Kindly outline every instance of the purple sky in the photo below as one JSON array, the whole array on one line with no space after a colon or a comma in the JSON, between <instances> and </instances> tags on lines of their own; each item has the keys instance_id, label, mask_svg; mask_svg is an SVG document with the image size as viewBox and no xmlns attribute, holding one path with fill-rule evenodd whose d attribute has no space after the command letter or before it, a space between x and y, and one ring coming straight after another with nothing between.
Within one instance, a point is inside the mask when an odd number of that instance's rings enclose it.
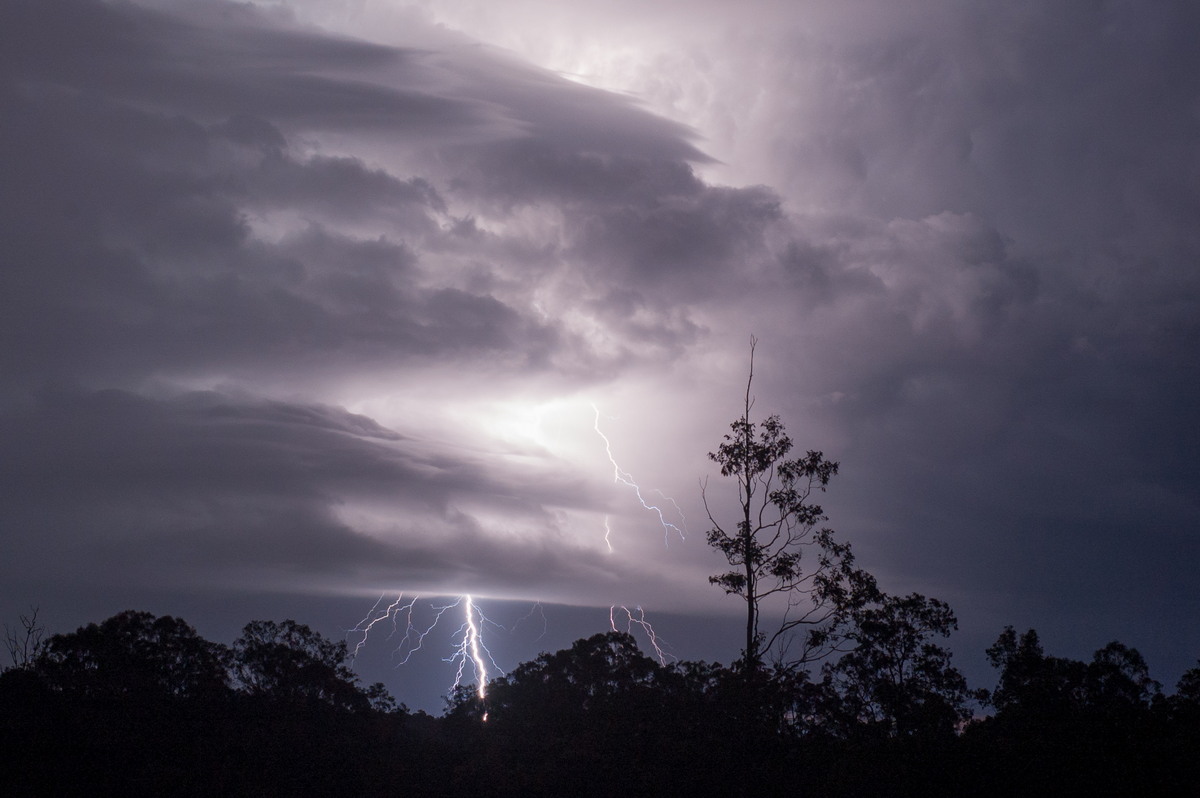
<instances>
[{"instance_id":1,"label":"purple sky","mask_svg":"<svg viewBox=\"0 0 1200 798\"><path fill-rule=\"evenodd\" d=\"M950 601L962 624L952 646L976 687L993 685L981 652L1007 624L1037 628L1051 653L1082 658L1114 637L1140 649L1167 687L1200 656L1200 376L1200 50L1200 8L1189 2L753 2L548 2L128 2L7 0L0 13L0 615L10 625L33 604L55 632L129 608L180 615L226 643L252 617L296 617L335 637L356 622L380 595L475 596L509 625L543 601L547 635L494 631L503 668L608 626L610 605L642 606L679 657L730 660L738 654L738 602L706 582L723 564L705 545L700 480L720 514L731 499L707 456L740 408L750 335L757 335L756 413L780 412L799 449L820 449L843 465L824 502L832 524L889 592L918 591ZM423 661L393 670L384 657L366 669L410 705L436 709L449 681L443 641ZM617 462L687 535L674 535L614 475L604 438Z\"/></svg>"}]
</instances>

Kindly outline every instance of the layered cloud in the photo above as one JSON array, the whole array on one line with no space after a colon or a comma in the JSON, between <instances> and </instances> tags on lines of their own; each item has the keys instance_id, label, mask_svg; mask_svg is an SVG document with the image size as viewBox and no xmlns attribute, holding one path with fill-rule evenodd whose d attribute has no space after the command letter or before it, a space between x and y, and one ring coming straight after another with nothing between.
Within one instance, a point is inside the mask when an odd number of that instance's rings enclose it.
<instances>
[{"instance_id":1,"label":"layered cloud","mask_svg":"<svg viewBox=\"0 0 1200 798\"><path fill-rule=\"evenodd\" d=\"M650 582L638 560L607 557L602 520L612 501L608 464L591 474L526 433L514 440L492 418L508 396L529 406L678 354L701 338L701 325L667 288L684 283L695 297L711 296L710 277L779 218L778 201L763 191L713 188L694 177L688 160L705 160L681 126L655 118L624 99L584 88L426 28L443 53L338 38L253 7L196 3L179 11L81 1L70 5L13 4L6 12L4 171L12 178L4 195L4 435L10 462L4 513L16 556L7 559L10 579L28 584L49 580L217 585L249 580L265 587L353 591L392 587L603 602L612 586ZM586 401L576 401L594 455L604 450ZM59 54L38 44L42 35L74 44ZM374 407L380 419L347 411L355 404Z\"/></svg>"},{"instance_id":2,"label":"layered cloud","mask_svg":"<svg viewBox=\"0 0 1200 798\"><path fill-rule=\"evenodd\" d=\"M825 507L888 587L948 597L979 641L1006 623L1039 625L1086 647L1117 635L1148 649L1200 605L1185 565L1199 555L1195 355L1200 346L1198 66L1188 38L1196 13L1186 4L1012 4L988 9L937 3L772 4L711 8L506 4L506 17L469 2L424 7L179 3L17 2L0 10L0 434L6 600L25 604L57 581L360 592L395 588L717 613L726 604L704 577L718 566L693 527L681 542L614 477L610 458L680 503L661 502L672 523L697 525L705 456L737 410L750 334L760 337L756 411L782 413L801 448L819 448L844 465Z\"/></svg>"}]
</instances>

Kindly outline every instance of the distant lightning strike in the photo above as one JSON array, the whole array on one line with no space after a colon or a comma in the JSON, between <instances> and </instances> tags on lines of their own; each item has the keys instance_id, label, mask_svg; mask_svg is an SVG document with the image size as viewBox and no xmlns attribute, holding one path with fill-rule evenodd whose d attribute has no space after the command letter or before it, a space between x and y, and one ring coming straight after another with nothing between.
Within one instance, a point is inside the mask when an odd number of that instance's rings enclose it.
<instances>
[{"instance_id":1,"label":"distant lightning strike","mask_svg":"<svg viewBox=\"0 0 1200 798\"><path fill-rule=\"evenodd\" d=\"M442 660L457 666L451 692L462 684L469 666L475 678L479 698L485 698L490 666L501 675L505 675L484 643L484 630L487 625L503 628L486 617L471 595L460 596L455 602L441 606L430 605L434 614L432 622L420 627L414 623L415 608L419 599L415 596L406 603L402 594L385 607L386 594L380 597L367 615L352 629L347 631L347 641L355 634L361 635L353 647L352 656L357 657L375 627L386 623L390 625L389 641L400 634L400 624L404 623L404 632L395 649L400 658L396 666L406 664L423 646L426 639L451 609L463 607L464 621L453 635L454 653ZM630 473L621 468L613 454L611 442L600 428L600 412L593 403L594 430L604 443L606 453L613 470L614 482L631 488L643 508L656 514L664 532L664 543L668 544L672 532L685 539L686 520L678 503L660 490L652 489L678 513L683 528L667 520L661 507L646 501L641 489ZM612 631L621 631L619 624L631 635L634 626L641 628L660 663L665 664L670 655L664 652L662 644L640 605L631 610L624 606L613 605L608 613ZM604 520L604 539L609 551L613 553L611 520L606 516ZM538 602L526 617L518 623L540 612L545 635L545 614ZM622 612L625 618L619 622L618 617Z\"/></svg>"},{"instance_id":2,"label":"distant lightning strike","mask_svg":"<svg viewBox=\"0 0 1200 798\"><path fill-rule=\"evenodd\" d=\"M594 414L594 429L597 435L603 440L609 461L613 468L614 482L627 486L633 489L638 500L644 508L657 514L660 524L664 531L664 543L668 545L671 531L678 534L681 540L687 539L684 530L672 523L666 520L663 510L659 506L648 503L642 494L642 490L634 480L631 474L620 467L613 454L611 443L600 427L600 412L593 402L592 407ZM664 494L659 490L654 490L674 506L685 526L682 510L674 500ZM606 518L606 540L611 551L612 547L608 534L609 530Z\"/></svg>"},{"instance_id":3,"label":"distant lightning strike","mask_svg":"<svg viewBox=\"0 0 1200 798\"><path fill-rule=\"evenodd\" d=\"M453 687L457 687L461 684L466 666L470 662L477 680L477 694L482 700L486 695L486 686L488 679L487 663L490 662L503 676L503 671L495 662L482 640L482 625L490 622L478 608L470 595L466 595L457 602L446 609L462 604L465 608L465 620L458 632L461 636L456 653L444 661L458 664L455 681Z\"/></svg>"},{"instance_id":4,"label":"distant lightning strike","mask_svg":"<svg viewBox=\"0 0 1200 798\"><path fill-rule=\"evenodd\" d=\"M353 648L353 656L357 656L373 627L390 620L392 630L387 639L392 639L399 631L399 617L404 614L405 632L396 649L402 656L397 666L406 664L415 653L422 648L426 637L436 628L444 615L454 608L463 607L465 619L454 635L454 653L443 660L457 665L455 678L451 690L461 685L469 664L475 678L479 697L485 697L489 674L488 663L501 675L505 673L495 661L483 640L483 631L486 625L499 626L486 617L470 595L461 596L456 602L441 606L433 606L434 616L433 621L421 628L414 625L413 614L417 596L404 605L402 595L381 611L385 599L382 595L365 618L347 633L347 637L357 632L362 635Z\"/></svg>"},{"instance_id":5,"label":"distant lightning strike","mask_svg":"<svg viewBox=\"0 0 1200 798\"><path fill-rule=\"evenodd\" d=\"M537 615L541 618L542 624L542 632L534 642L537 642L544 638L548 630L548 625L544 609L540 601L534 604L529 613L516 621L511 630L515 632L518 627L525 621L530 619Z\"/></svg>"},{"instance_id":6,"label":"distant lightning strike","mask_svg":"<svg viewBox=\"0 0 1200 798\"><path fill-rule=\"evenodd\" d=\"M390 619L392 630L387 639L392 639L398 632L398 618L401 613L406 613L408 620L405 637L400 644L401 648L415 630L411 622L412 609L417 599L415 598L406 605L401 606L404 594L400 594L395 601L382 612L378 612L386 597L382 594L369 613L352 629L347 632L347 639L352 634L357 632L363 635L354 646L351 657L356 658L365 643L370 632L376 625ZM416 647L420 648L420 639Z\"/></svg>"},{"instance_id":7,"label":"distant lightning strike","mask_svg":"<svg viewBox=\"0 0 1200 798\"><path fill-rule=\"evenodd\" d=\"M650 622L646 620L644 610L639 605L632 611L624 606L613 605L610 609L610 627L615 632L620 631L617 618L618 609L625 614L624 631L631 634L633 625L637 625L644 631L659 663L665 665L667 658L671 656L665 653L656 632ZM634 611L638 614L635 618Z\"/></svg>"},{"instance_id":8,"label":"distant lightning strike","mask_svg":"<svg viewBox=\"0 0 1200 798\"><path fill-rule=\"evenodd\" d=\"M402 618L405 633L396 646L396 653L401 656L396 666L407 664L413 655L423 647L425 641L449 611L459 607L464 609L464 621L453 635L454 653L442 660L457 666L451 692L462 684L469 665L475 678L478 698L485 698L490 668L500 675L505 675L484 642L484 628L489 625L501 629L505 628L486 617L471 595L463 595L450 604L430 606L434 614L433 620L420 628L414 624L414 613L419 597L415 596L406 602L402 593L385 608L386 595L381 595L367 615L352 629L347 631L347 640L356 633L362 635L353 646L352 657L357 656L375 627L387 623L391 629L387 639L391 640L399 634ZM656 658L663 664L674 657L664 651L664 646L641 606L630 608L614 604L609 611L610 628L614 631L623 631L632 634L635 625L643 631ZM538 601L527 615L516 621L518 625L537 614L542 617L544 637L546 619L542 605Z\"/></svg>"}]
</instances>

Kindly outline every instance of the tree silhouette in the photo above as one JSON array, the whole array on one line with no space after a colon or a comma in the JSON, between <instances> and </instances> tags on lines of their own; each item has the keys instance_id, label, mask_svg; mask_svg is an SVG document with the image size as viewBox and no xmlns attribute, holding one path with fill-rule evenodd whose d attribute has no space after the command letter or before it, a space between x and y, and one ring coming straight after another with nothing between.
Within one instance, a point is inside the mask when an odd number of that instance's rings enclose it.
<instances>
[{"instance_id":1,"label":"tree silhouette","mask_svg":"<svg viewBox=\"0 0 1200 798\"><path fill-rule=\"evenodd\" d=\"M740 664L748 670L761 669L765 655L773 654L777 665L794 667L824 656L837 644L833 632L839 615L874 593L874 580L867 574L854 568L849 544L837 542L831 529L821 526L827 519L820 505L813 502L814 493L823 492L839 466L818 451L808 451L803 457L787 459L794 445L778 415L771 415L759 424L751 423L753 360L757 339L752 339L743 413L709 458L720 466L722 476L735 478L738 490L739 511L735 527L726 527L716 520L707 500L707 484L702 492L711 527L707 537L709 545L722 552L732 569L710 577L710 582L743 599L746 608L745 643ZM764 604L774 598L782 599L782 621L769 635L761 630ZM795 633L806 627L798 653L791 650Z\"/></svg>"},{"instance_id":2,"label":"tree silhouette","mask_svg":"<svg viewBox=\"0 0 1200 798\"><path fill-rule=\"evenodd\" d=\"M946 638L957 626L955 615L947 603L914 593L904 597L883 596L877 604L854 609L846 636L853 642L855 648L824 668L825 684L837 696L829 710L830 720L842 726L841 733L853 733L854 727L867 727L890 737L930 731L948 735L970 716L970 701L980 696L970 691L962 674L952 666L950 651L932 641L937 637Z\"/></svg>"},{"instance_id":3,"label":"tree silhouette","mask_svg":"<svg viewBox=\"0 0 1200 798\"><path fill-rule=\"evenodd\" d=\"M248 623L233 646L233 670L238 687L247 694L288 702L301 703L316 702L351 710L366 710L373 705L385 709L395 704L380 686L374 686L364 693L357 684L357 678L350 668L350 655L345 641L332 642L307 626L290 619L280 622L258 620Z\"/></svg>"},{"instance_id":4,"label":"tree silhouette","mask_svg":"<svg viewBox=\"0 0 1200 798\"><path fill-rule=\"evenodd\" d=\"M529 721L537 717L545 718L567 711L575 718L585 713L605 711L636 692L642 692L661 681L663 669L656 661L642 654L632 636L623 632L609 632L576 641L570 648L553 653L543 653L533 660L519 665L510 673L491 682L487 698L470 700L471 690L462 690L453 702L451 710L479 715L486 712L491 720L503 723L509 717L520 717Z\"/></svg>"},{"instance_id":5,"label":"tree silhouette","mask_svg":"<svg viewBox=\"0 0 1200 798\"><path fill-rule=\"evenodd\" d=\"M1195 748L1179 715L1172 717L1173 704L1160 696L1158 683L1151 679L1144 660L1137 650L1114 641L1096 651L1090 662L1046 655L1034 629L1018 635L1010 625L987 651L990 662L1000 670L998 683L989 700L997 714L967 730L966 740L979 759L991 766L997 794L1048 794L1127 795L1134 794L1179 795L1195 793Z\"/></svg>"},{"instance_id":6,"label":"tree silhouette","mask_svg":"<svg viewBox=\"0 0 1200 798\"><path fill-rule=\"evenodd\" d=\"M1096 651L1087 669L1087 690L1086 701L1090 706L1112 710L1139 710L1147 708L1161 689L1161 685L1150 677L1147 664L1139 651L1114 640Z\"/></svg>"},{"instance_id":7,"label":"tree silhouette","mask_svg":"<svg viewBox=\"0 0 1200 798\"><path fill-rule=\"evenodd\" d=\"M9 654L10 662L9 668L18 669L29 669L42 653L45 646L45 626L38 623L39 608L33 607L28 615L19 615L20 629L14 629L5 623L5 646Z\"/></svg>"},{"instance_id":8,"label":"tree silhouette","mask_svg":"<svg viewBox=\"0 0 1200 798\"><path fill-rule=\"evenodd\" d=\"M188 698L224 692L228 685L227 671L228 651L224 646L207 641L182 619L168 616L156 617L149 612L124 611L98 624L89 624L73 633L56 635L50 638L35 667L51 687L93 697L113 697L137 695L156 695Z\"/></svg>"},{"instance_id":9,"label":"tree silhouette","mask_svg":"<svg viewBox=\"0 0 1200 798\"><path fill-rule=\"evenodd\" d=\"M1077 712L1104 713L1146 709L1161 687L1149 675L1145 660L1137 650L1115 641L1096 651L1090 663L1049 656L1044 653L1035 630L1027 630L1019 639L1011 625L1003 631L995 644L987 649L988 660L1000 671L999 684L990 697L990 703L1003 715L1026 715L1065 717Z\"/></svg>"},{"instance_id":10,"label":"tree silhouette","mask_svg":"<svg viewBox=\"0 0 1200 798\"><path fill-rule=\"evenodd\" d=\"M455 694L443 718L398 710L380 685L362 689L348 668L347 648L294 621L250 623L231 651L203 639L181 619L130 611L51 639L30 666L0 672L0 750L17 766L6 771L5 795L391 795L405 791L428 795L525 795L772 794L799 788L817 795L1191 795L1200 779L1200 664L1183 675L1173 696L1163 697L1138 651L1115 641L1099 649L1088 662L1048 656L1034 631L1005 630L987 653L1001 673L991 699L996 715L961 724L969 692L940 642L956 624L945 602L916 595L878 596L841 614L836 634L851 650L825 665L820 683L802 669L743 668L688 661L666 666L643 654L629 634L604 632L525 663L493 682L485 700L466 687Z\"/></svg>"},{"instance_id":11,"label":"tree silhouette","mask_svg":"<svg viewBox=\"0 0 1200 798\"><path fill-rule=\"evenodd\" d=\"M1181 701L1185 701L1192 702L1200 706L1200 662L1196 666L1191 668L1184 672L1177 683L1175 696Z\"/></svg>"}]
</instances>

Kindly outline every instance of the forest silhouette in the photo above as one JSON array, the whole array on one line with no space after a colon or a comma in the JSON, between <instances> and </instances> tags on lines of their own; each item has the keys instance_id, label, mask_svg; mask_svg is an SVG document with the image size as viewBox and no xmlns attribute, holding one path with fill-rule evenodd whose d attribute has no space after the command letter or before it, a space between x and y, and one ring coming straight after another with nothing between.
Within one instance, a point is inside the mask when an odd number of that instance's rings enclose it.
<instances>
[{"instance_id":1,"label":"forest silhouette","mask_svg":"<svg viewBox=\"0 0 1200 798\"><path fill-rule=\"evenodd\" d=\"M182 619L130 611L42 641L35 619L9 635L10 664L0 676L0 749L5 752L4 795L306 796L311 795L816 795L1193 795L1200 778L1200 665L1186 672L1172 695L1165 695L1137 651L1114 641L1086 663L1045 654L1035 631L1004 630L987 653L998 677L991 691L970 691L933 640L953 615L942 601L908 595L861 619L859 647L816 671L691 662L664 665L642 653L630 635L614 631L579 640L566 650L543 654L490 683L485 699L467 685L450 696L440 718L398 705L381 684L363 686L352 671L348 648L295 621L253 621L231 647L206 640Z\"/></svg>"},{"instance_id":2,"label":"forest silhouette","mask_svg":"<svg viewBox=\"0 0 1200 798\"><path fill-rule=\"evenodd\" d=\"M1004 629L986 652L997 679L990 689L969 686L946 644L958 621L949 603L916 593L890 596L858 563L817 502L840 468L821 451L798 452L777 414L753 422L754 338L741 412L710 456L737 500L721 507L702 481L708 542L728 568L708 580L744 605L744 649L732 664L683 661L667 664L643 654L632 635L613 630L538 656L487 684L455 687L440 717L399 705L383 684L360 684L349 648L294 620L249 622L231 646L206 640L181 618L130 610L47 639L35 612L5 632L10 663L0 673L0 795L7 796L628 796L1192 796L1200 794L1200 664L1185 672L1171 694L1165 693L1138 651L1114 640L1084 662L1047 654L1035 630Z\"/></svg>"},{"instance_id":3,"label":"forest silhouette","mask_svg":"<svg viewBox=\"0 0 1200 798\"><path fill-rule=\"evenodd\" d=\"M11 663L0 676L0 747L8 762L1 788L4 795L237 796L518 796L749 795L880 796L1195 795L1200 774L1200 662L1166 696L1137 650L1113 641L1085 662L1048 655L1034 630L1004 629L986 653L997 677L993 689L970 688L943 643L958 626L948 603L918 594L888 595L856 564L848 543L837 541L816 498L839 468L819 451L788 459L793 445L777 415L751 423L754 339L742 413L711 458L738 485L738 515L724 527L709 508L709 544L724 555L732 569L709 580L744 602L746 647L733 665L682 661L667 665L644 654L627 632L607 631L521 664L480 691L473 684L456 687L439 718L398 704L383 684L361 685L348 646L293 620L249 622L231 646L205 640L183 619L131 611L46 639L34 613L6 632ZM782 600L787 608L772 630L769 600Z\"/></svg>"}]
</instances>

